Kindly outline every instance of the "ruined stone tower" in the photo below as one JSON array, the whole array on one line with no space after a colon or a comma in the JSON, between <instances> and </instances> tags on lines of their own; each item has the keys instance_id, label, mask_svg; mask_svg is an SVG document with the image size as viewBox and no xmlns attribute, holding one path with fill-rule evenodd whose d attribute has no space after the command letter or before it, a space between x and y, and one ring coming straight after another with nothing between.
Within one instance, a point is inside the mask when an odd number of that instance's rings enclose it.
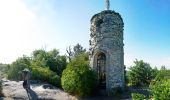
<instances>
[{"instance_id":1,"label":"ruined stone tower","mask_svg":"<svg viewBox=\"0 0 170 100\"><path fill-rule=\"evenodd\" d=\"M124 52L123 45L124 47L123 40L123 30L124 24L122 19L120 15L114 11L108 10L108 9L94 15L91 19L91 26L90 30L91 30L90 38L89 43L90 41L90 65L98 74L99 84L99 88L103 88L107 90L105 91L110 95L114 94L117 90L118 89L124 89L125 82L124 77Z\"/></svg>"}]
</instances>

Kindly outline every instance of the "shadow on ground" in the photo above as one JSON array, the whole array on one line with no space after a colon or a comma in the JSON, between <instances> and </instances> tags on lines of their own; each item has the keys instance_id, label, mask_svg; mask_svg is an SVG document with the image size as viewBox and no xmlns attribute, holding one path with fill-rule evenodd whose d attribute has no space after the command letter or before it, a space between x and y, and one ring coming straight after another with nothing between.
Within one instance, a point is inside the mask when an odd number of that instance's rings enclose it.
<instances>
[{"instance_id":1,"label":"shadow on ground","mask_svg":"<svg viewBox=\"0 0 170 100\"><path fill-rule=\"evenodd\" d=\"M26 89L26 90L29 100L37 100L38 98L37 94L31 89Z\"/></svg>"},{"instance_id":2,"label":"shadow on ground","mask_svg":"<svg viewBox=\"0 0 170 100\"><path fill-rule=\"evenodd\" d=\"M145 95L148 99L149 97L149 88L145 88L131 87L127 87L125 91L122 93L114 95L116 96L109 97L105 94L103 95L99 93L98 93L95 95L91 97L85 97L79 99L81 100L132 100L132 95L130 94L134 93L137 93Z\"/></svg>"}]
</instances>

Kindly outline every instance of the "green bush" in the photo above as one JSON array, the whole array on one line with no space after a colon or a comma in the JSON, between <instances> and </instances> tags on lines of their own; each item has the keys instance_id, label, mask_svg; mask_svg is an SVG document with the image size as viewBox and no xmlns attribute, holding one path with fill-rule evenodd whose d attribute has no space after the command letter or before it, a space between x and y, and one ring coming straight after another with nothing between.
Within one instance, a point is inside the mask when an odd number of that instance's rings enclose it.
<instances>
[{"instance_id":1,"label":"green bush","mask_svg":"<svg viewBox=\"0 0 170 100\"><path fill-rule=\"evenodd\" d=\"M93 91L96 87L98 82L97 81L97 77L96 73L92 70L91 70L89 66L88 59L86 56L86 54L83 54L75 58L72 62L68 64L67 68L63 71L61 81L62 88L67 92L74 95L81 96L87 96L91 95Z\"/></svg>"},{"instance_id":2,"label":"green bush","mask_svg":"<svg viewBox=\"0 0 170 100\"><path fill-rule=\"evenodd\" d=\"M150 85L151 90L152 98L154 98L154 100L170 100L170 79L166 79L168 80L164 80L156 81Z\"/></svg>"},{"instance_id":3,"label":"green bush","mask_svg":"<svg viewBox=\"0 0 170 100\"><path fill-rule=\"evenodd\" d=\"M132 100L142 100L146 99L146 96L142 94L136 93L132 93Z\"/></svg>"},{"instance_id":4,"label":"green bush","mask_svg":"<svg viewBox=\"0 0 170 100\"><path fill-rule=\"evenodd\" d=\"M56 86L60 87L61 85L60 81L60 77L58 75L54 75L56 76L51 77L49 83L55 86Z\"/></svg>"},{"instance_id":5,"label":"green bush","mask_svg":"<svg viewBox=\"0 0 170 100\"><path fill-rule=\"evenodd\" d=\"M60 86L60 78L56 73L52 71L48 68L46 68L34 66L32 69L32 77L30 77L34 80L41 80L41 81L50 83L56 86Z\"/></svg>"}]
</instances>

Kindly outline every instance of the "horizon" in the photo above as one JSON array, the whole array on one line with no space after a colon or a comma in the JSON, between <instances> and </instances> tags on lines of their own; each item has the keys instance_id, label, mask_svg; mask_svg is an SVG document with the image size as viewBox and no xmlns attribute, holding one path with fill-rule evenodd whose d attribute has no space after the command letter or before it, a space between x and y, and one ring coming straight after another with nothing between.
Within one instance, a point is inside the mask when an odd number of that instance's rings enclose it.
<instances>
[{"instance_id":1,"label":"horizon","mask_svg":"<svg viewBox=\"0 0 170 100\"><path fill-rule=\"evenodd\" d=\"M0 63L4 63L8 64L11 63L23 55L30 56L33 50L45 48L47 51L54 48L58 49L62 55L66 54L66 48L71 45L72 47L78 43L80 43L87 51L89 47L90 31L90 20L92 16L104 10L105 8L105 4L104 0L96 1L98 0L88 0L84 1L76 0L69 1L67 0L57 1L53 0L49 1L45 0L2 0L0 3L0 14L1 12L0 21L0 43L1 47L0 54ZM169 40L170 32L170 14L169 12L170 8L169 6L170 0L163 1L159 0L156 2L153 0L134 1L126 0L128 1L118 0L110 0L110 10L113 10L117 12L122 16L124 23L124 57L125 59L124 64L127 66L132 66L135 59L142 60L148 63L153 67L157 66L159 68L163 65L170 69L170 45L169 47L170 39Z\"/></svg>"}]
</instances>

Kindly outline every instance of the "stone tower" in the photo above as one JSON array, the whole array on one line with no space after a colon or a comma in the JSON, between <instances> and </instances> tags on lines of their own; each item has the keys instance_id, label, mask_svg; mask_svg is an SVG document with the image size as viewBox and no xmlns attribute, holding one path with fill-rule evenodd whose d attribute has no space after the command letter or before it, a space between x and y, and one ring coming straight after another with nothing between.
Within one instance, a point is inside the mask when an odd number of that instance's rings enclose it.
<instances>
[{"instance_id":1,"label":"stone tower","mask_svg":"<svg viewBox=\"0 0 170 100\"><path fill-rule=\"evenodd\" d=\"M123 45L124 47L123 40L123 30L124 24L122 19L120 15L114 11L108 9L94 15L91 19L91 25L90 32L91 30L90 38L89 43L90 41L90 56L89 54L90 62L90 66L97 72L99 81L99 88L106 89L106 93L107 91L108 95L112 95L119 89L124 89L125 82L124 75L124 52Z\"/></svg>"}]
</instances>

